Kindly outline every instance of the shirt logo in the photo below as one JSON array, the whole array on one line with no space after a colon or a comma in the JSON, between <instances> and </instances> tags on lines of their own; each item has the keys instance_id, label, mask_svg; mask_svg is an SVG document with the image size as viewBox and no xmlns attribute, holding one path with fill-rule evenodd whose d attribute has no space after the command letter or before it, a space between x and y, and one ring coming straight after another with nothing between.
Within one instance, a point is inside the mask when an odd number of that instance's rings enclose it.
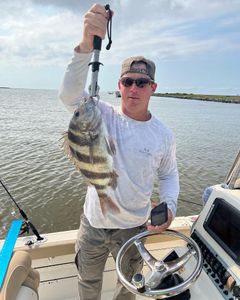
<instances>
[{"instance_id":1,"label":"shirt logo","mask_svg":"<svg viewBox=\"0 0 240 300\"><path fill-rule=\"evenodd\" d=\"M150 149L146 148L142 148L144 149L139 150L139 152L149 156L153 156L152 155L150 151Z\"/></svg>"}]
</instances>

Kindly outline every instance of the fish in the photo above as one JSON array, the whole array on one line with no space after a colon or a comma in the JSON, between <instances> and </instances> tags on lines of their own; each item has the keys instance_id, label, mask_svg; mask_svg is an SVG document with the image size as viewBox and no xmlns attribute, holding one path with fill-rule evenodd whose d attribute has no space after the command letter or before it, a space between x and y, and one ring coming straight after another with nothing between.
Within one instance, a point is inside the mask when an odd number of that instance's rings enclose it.
<instances>
[{"instance_id":1,"label":"fish","mask_svg":"<svg viewBox=\"0 0 240 300\"><path fill-rule=\"evenodd\" d=\"M63 134L64 141L63 144L63 148L65 153L70 160L81 173L83 176L87 184L94 186L97 192L99 199L102 212L105 215L108 210L110 210L115 213L119 213L119 208L109 194L110 189L115 190L117 187L117 181L118 175L113 165L113 157L117 151L113 139L109 137L106 125L104 121L100 110L95 99L91 98L81 100L79 106L74 112L69 124L68 131Z\"/></svg>"}]
</instances>

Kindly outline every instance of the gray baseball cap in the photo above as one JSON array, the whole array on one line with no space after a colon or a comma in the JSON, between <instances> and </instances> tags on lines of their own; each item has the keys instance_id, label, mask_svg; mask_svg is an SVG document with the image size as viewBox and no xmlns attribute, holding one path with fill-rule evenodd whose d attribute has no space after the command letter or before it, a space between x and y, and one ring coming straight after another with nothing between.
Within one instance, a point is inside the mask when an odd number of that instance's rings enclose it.
<instances>
[{"instance_id":1,"label":"gray baseball cap","mask_svg":"<svg viewBox=\"0 0 240 300\"><path fill-rule=\"evenodd\" d=\"M121 77L127 73L139 73L147 75L153 80L154 80L155 74L155 63L152 61L142 56L136 56L134 57L130 57L124 60L122 64L121 73ZM134 62L135 63L145 63L146 65L146 69L144 69L133 67Z\"/></svg>"}]
</instances>

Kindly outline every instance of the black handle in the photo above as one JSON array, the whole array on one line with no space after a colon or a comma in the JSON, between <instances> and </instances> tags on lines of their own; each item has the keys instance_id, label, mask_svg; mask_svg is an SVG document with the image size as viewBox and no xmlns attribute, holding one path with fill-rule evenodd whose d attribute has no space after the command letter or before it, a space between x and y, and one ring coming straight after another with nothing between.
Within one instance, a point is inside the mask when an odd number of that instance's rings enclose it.
<instances>
[{"instance_id":1,"label":"black handle","mask_svg":"<svg viewBox=\"0 0 240 300\"><path fill-rule=\"evenodd\" d=\"M99 36L94 36L93 45L93 49L95 50L99 50L100 51L101 50L102 40Z\"/></svg>"}]
</instances>

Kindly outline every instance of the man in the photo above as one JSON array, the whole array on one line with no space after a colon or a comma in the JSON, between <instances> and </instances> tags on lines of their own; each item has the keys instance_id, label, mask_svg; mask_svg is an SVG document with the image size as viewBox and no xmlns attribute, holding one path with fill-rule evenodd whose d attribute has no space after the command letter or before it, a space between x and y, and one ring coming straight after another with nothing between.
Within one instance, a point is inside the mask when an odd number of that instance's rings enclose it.
<instances>
[{"instance_id":1,"label":"man","mask_svg":"<svg viewBox=\"0 0 240 300\"><path fill-rule=\"evenodd\" d=\"M169 227L176 212L177 199L179 191L179 183L175 151L175 142L172 132L153 116L148 109L149 100L158 85L154 82L155 70L155 63L143 57L131 57L123 61L120 78L118 84L122 98L120 107L114 107L101 101L98 104L110 136L115 141L116 153L113 158L116 171L118 175L117 182L117 188L113 192L120 213L115 213L111 211L104 215L102 214L97 193L93 186L88 187L83 214L76 244L76 262L79 273L79 295L81 300L97 300L101 299L102 276L106 260L110 251L115 259L120 248L128 239L140 232L148 220L151 209L151 203L150 198L152 193L155 177L159 179L160 189L160 202L165 201L168 205L168 222L160 226L147 225L147 229L161 232ZM85 15L84 19L83 36L79 45L75 48L73 60L68 66L59 95L66 107L73 112L81 100L86 94L84 90L93 48L93 36L98 35L103 39L105 35L108 15L102 5L94 5ZM129 280L141 266L141 258L134 247L126 260L124 268ZM118 282L113 300L128 300L135 299L134 295L129 292Z\"/></svg>"}]
</instances>

